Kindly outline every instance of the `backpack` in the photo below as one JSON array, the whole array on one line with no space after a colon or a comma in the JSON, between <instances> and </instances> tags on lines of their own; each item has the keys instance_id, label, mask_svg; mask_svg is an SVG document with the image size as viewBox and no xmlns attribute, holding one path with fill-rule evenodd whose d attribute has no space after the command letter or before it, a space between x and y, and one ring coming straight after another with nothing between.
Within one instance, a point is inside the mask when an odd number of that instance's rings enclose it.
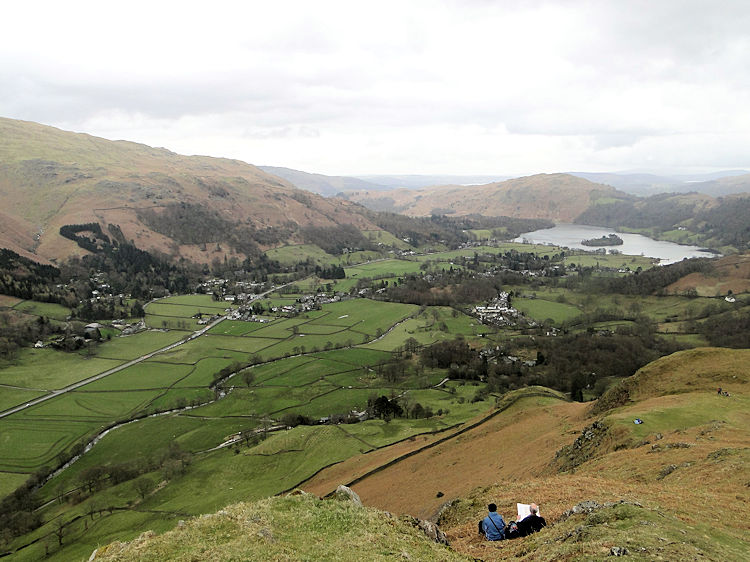
<instances>
[{"instance_id":1,"label":"backpack","mask_svg":"<svg viewBox=\"0 0 750 562\"><path fill-rule=\"evenodd\" d=\"M516 538L520 536L517 523L514 521L510 521L507 525L505 529L505 537L508 539Z\"/></svg>"}]
</instances>

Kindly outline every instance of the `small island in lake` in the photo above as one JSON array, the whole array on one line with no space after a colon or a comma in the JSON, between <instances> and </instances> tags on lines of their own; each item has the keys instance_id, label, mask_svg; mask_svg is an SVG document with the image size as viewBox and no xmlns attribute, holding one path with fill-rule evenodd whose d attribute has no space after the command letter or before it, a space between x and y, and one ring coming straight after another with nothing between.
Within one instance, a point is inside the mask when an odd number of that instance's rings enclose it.
<instances>
[{"instance_id":1,"label":"small island in lake","mask_svg":"<svg viewBox=\"0 0 750 562\"><path fill-rule=\"evenodd\" d=\"M582 240L582 244L586 246L607 246L622 245L624 242L620 237L613 233L599 238L592 239Z\"/></svg>"}]
</instances>

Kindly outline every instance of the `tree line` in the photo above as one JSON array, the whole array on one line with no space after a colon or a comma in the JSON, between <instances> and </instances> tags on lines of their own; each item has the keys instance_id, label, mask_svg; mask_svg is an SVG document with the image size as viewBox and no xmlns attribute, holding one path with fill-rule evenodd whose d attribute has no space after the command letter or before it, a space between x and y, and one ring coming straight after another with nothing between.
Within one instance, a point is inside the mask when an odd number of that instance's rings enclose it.
<instances>
[{"instance_id":1,"label":"tree line","mask_svg":"<svg viewBox=\"0 0 750 562\"><path fill-rule=\"evenodd\" d=\"M575 223L614 227L623 227L643 229L649 228L662 232L673 230L679 225L686 225L692 232L696 232L708 240L714 240L721 245L731 245L742 251L750 248L750 226L747 221L750 211L750 196L740 196L717 198L716 205L703 209L698 208L694 200L673 194L660 194L643 199L633 196L627 196L618 201L591 206L575 219Z\"/></svg>"}]
</instances>

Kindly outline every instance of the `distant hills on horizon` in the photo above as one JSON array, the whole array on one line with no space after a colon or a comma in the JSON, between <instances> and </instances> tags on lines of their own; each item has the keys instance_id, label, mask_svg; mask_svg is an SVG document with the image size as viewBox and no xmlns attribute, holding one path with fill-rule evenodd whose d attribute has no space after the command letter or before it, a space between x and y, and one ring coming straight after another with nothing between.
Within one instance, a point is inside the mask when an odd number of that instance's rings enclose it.
<instances>
[{"instance_id":1,"label":"distant hills on horizon","mask_svg":"<svg viewBox=\"0 0 750 562\"><path fill-rule=\"evenodd\" d=\"M355 191L368 191L375 192L402 189L416 190L446 185L461 186L483 185L514 179L522 176L502 175L424 175L420 174L402 175L377 175L333 176L317 173L311 173L284 167L266 166L258 166L263 170L286 180L299 188L329 197L342 192ZM716 172L700 174L680 174L668 175L640 172L563 172L570 175L613 187L632 195L649 196L664 193L685 193L696 192L717 197L734 194L750 192L750 170L724 170Z\"/></svg>"},{"instance_id":2,"label":"distant hills on horizon","mask_svg":"<svg viewBox=\"0 0 750 562\"><path fill-rule=\"evenodd\" d=\"M742 249L750 243L747 217L750 212L750 175L735 171L681 178L684 193L645 196L632 194L635 185L654 185L658 176L605 174L542 174L512 179L484 176L366 176L369 179L306 173L285 168L259 167L234 159L179 155L164 149L126 141L112 141L29 122L0 118L0 245L35 260L49 262L87 253L79 244L61 234L61 227L98 224L100 228L139 248L198 263L258 257L266 250L289 244L315 244L324 249L335 242L337 246L367 248L363 232L381 230L394 219L375 213L384 211L417 217L444 215L452 218L473 215L568 222L629 229L683 243ZM411 219L400 217L403 228ZM416 187L427 182L433 187ZM702 194L702 190L722 195Z\"/></svg>"}]
</instances>

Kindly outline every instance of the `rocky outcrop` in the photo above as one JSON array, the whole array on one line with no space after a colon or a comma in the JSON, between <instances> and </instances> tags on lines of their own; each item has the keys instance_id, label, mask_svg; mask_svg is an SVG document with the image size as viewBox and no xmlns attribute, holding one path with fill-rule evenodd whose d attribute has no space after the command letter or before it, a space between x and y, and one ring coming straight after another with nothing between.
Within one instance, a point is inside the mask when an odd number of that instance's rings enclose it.
<instances>
[{"instance_id":1,"label":"rocky outcrop","mask_svg":"<svg viewBox=\"0 0 750 562\"><path fill-rule=\"evenodd\" d=\"M405 515L398 518L401 520L420 530L433 542L444 545L450 545L445 534L436 524L429 521L416 518L408 515ZM364 507L359 495L350 488L344 485L339 485L334 493L331 495L331 499L342 501L350 502L359 507ZM395 519L395 516L389 512L384 513L389 517Z\"/></svg>"},{"instance_id":2,"label":"rocky outcrop","mask_svg":"<svg viewBox=\"0 0 750 562\"><path fill-rule=\"evenodd\" d=\"M624 500L620 500L617 502L609 502L601 504L593 500L584 500L563 513L558 523L563 521L573 515L582 514L589 514L599 510L606 509L621 505L631 505L636 507L643 508L642 504L635 502L631 502Z\"/></svg>"},{"instance_id":3,"label":"rocky outcrop","mask_svg":"<svg viewBox=\"0 0 750 562\"><path fill-rule=\"evenodd\" d=\"M411 516L406 515L399 518L403 521L406 522L415 527L420 529L428 538L434 542L448 546L449 546L449 542L444 532L435 524L429 521L415 518Z\"/></svg>"},{"instance_id":4,"label":"rocky outcrop","mask_svg":"<svg viewBox=\"0 0 750 562\"><path fill-rule=\"evenodd\" d=\"M609 429L607 424L602 421L597 421L583 429L580 436L571 444L560 449L557 453L553 462L560 471L564 471L572 469L580 465L594 457L602 442L607 434Z\"/></svg>"},{"instance_id":5,"label":"rocky outcrop","mask_svg":"<svg viewBox=\"0 0 750 562\"><path fill-rule=\"evenodd\" d=\"M332 499L343 501L349 501L360 507L364 506L358 494L348 487L343 485L339 485L336 490L332 496Z\"/></svg>"}]
</instances>

